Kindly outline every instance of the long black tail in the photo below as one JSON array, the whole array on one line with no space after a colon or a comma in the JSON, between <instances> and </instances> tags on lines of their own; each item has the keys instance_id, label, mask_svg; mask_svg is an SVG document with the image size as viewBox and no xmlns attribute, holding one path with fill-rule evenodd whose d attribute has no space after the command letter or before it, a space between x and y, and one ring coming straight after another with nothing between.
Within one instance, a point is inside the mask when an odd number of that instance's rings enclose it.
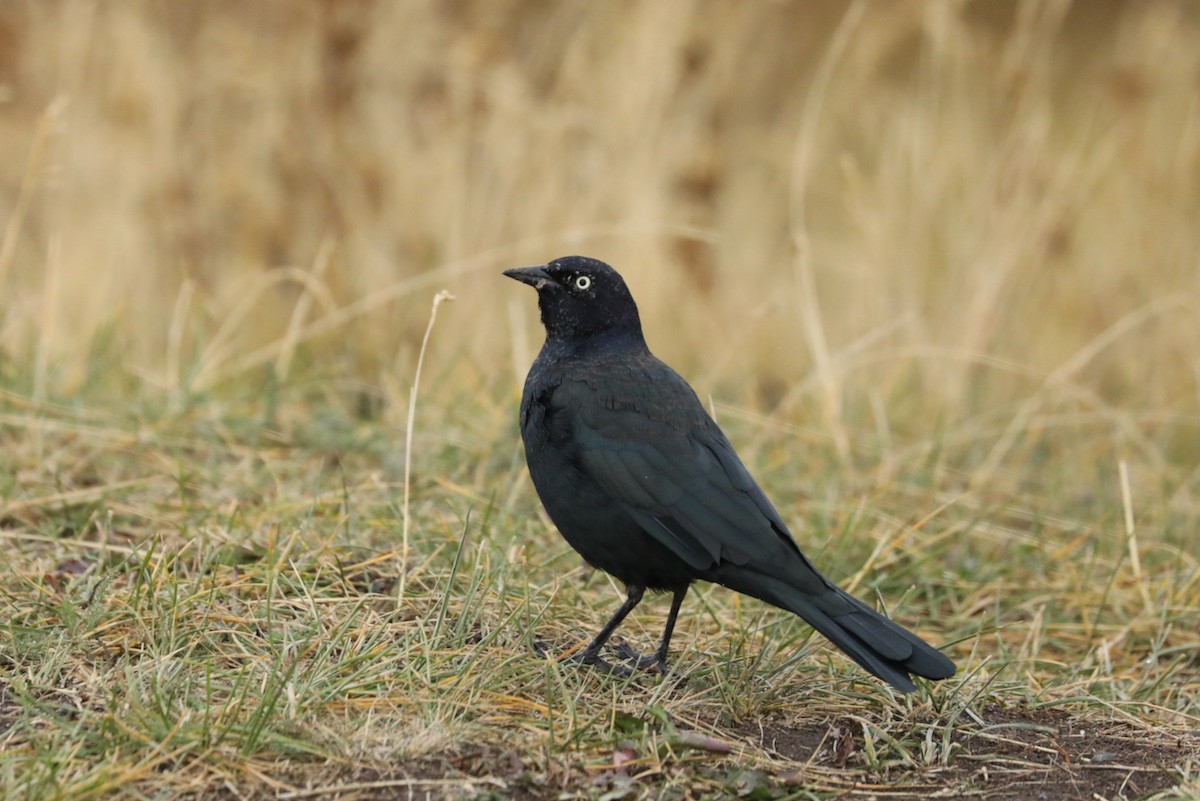
<instances>
[{"instance_id":1,"label":"long black tail","mask_svg":"<svg viewBox=\"0 0 1200 801\"><path fill-rule=\"evenodd\" d=\"M776 577L744 569L734 569L721 577L722 584L797 614L867 671L905 693L915 690L910 674L937 681L954 675L956 668L951 660L916 635L883 616L839 588L823 580L820 592L814 594L805 592Z\"/></svg>"}]
</instances>

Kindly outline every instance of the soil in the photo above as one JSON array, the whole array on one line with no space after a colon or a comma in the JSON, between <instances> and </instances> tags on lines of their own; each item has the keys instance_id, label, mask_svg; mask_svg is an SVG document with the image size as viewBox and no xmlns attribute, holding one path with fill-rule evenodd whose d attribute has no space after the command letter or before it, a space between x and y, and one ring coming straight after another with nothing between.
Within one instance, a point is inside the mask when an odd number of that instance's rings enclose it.
<instances>
[{"instance_id":1,"label":"soil","mask_svg":"<svg viewBox=\"0 0 1200 801\"><path fill-rule=\"evenodd\" d=\"M893 799L980 799L984 801L1088 801L1099 799L1138 799L1174 786L1180 781L1180 767L1200 757L1200 732L1177 734L1151 731L1118 722L1077 718L1061 710L1026 710L988 709L981 716L983 725L973 722L952 736L959 749L948 766L917 775L880 776L868 783L848 782L842 791L845 798L874 797ZM778 778L790 784L804 784L807 773L821 771L817 783L828 783L830 769L861 767L862 728L853 720L794 727L784 721L760 722L752 728L744 727L741 732L759 745L799 764L797 770ZM859 770L846 770L846 774L863 776Z\"/></svg>"},{"instance_id":2,"label":"soil","mask_svg":"<svg viewBox=\"0 0 1200 801\"><path fill-rule=\"evenodd\" d=\"M709 756L675 764L662 773L632 776L619 766L601 772L581 766L576 755L522 754L501 744L460 746L450 751L395 763L347 770L345 766L280 765L272 778L294 790L280 792L280 785L244 786L235 792L215 787L189 797L189 801L268 799L363 801L464 799L534 801L568 798L644 799L744 798L765 801L791 796L898 801L969 799L973 801L1111 801L1139 799L1177 785L1188 763L1200 761L1200 732L1172 733L1124 723L1072 716L1061 710L1019 710L992 708L956 727L949 764L917 771L897 764L872 771L866 763L861 725L851 718L811 722L760 719L726 730L723 742L700 736L697 740L756 751L788 766L775 772L749 768L713 747Z\"/></svg>"}]
</instances>

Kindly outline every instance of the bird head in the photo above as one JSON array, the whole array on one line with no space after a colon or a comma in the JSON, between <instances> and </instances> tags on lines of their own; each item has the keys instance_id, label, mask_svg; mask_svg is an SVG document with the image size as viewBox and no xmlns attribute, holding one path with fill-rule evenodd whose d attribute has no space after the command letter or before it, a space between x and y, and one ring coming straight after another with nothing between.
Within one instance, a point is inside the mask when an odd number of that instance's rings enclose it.
<instances>
[{"instance_id":1,"label":"bird head","mask_svg":"<svg viewBox=\"0 0 1200 801\"><path fill-rule=\"evenodd\" d=\"M537 289L541 318L549 339L578 340L604 335L642 337L640 321L636 304L622 278L612 267L598 260L577 256L558 258L544 265L506 270L503 274Z\"/></svg>"}]
</instances>

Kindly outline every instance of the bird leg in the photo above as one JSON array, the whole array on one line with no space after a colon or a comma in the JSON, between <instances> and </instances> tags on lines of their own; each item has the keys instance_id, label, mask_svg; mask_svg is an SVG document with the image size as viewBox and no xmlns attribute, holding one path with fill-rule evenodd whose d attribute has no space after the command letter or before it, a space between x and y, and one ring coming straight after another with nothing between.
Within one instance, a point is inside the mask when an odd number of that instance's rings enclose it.
<instances>
[{"instance_id":1,"label":"bird leg","mask_svg":"<svg viewBox=\"0 0 1200 801\"><path fill-rule=\"evenodd\" d=\"M582 664L591 665L610 673L626 676L632 675L632 670L622 665L615 665L601 658L600 652L613 633L628 615L641 601L646 587L630 585L627 589L628 593L626 600L584 650L568 657L572 661Z\"/></svg>"},{"instance_id":2,"label":"bird leg","mask_svg":"<svg viewBox=\"0 0 1200 801\"><path fill-rule=\"evenodd\" d=\"M662 675L668 675L667 655L677 617L688 588L684 587L674 591L671 606L661 639L657 651L652 655L643 655L624 642L614 644L613 648L621 659L633 663L636 669L647 669L653 667Z\"/></svg>"}]
</instances>

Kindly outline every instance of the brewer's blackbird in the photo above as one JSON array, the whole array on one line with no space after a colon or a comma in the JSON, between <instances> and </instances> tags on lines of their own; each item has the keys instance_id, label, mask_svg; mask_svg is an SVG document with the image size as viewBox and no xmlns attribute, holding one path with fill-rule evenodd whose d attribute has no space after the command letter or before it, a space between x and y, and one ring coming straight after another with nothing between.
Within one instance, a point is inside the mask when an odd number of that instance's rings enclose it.
<instances>
[{"instance_id":1,"label":"brewer's blackbird","mask_svg":"<svg viewBox=\"0 0 1200 801\"><path fill-rule=\"evenodd\" d=\"M784 523L686 381L647 349L636 305L621 276L606 263L572 255L535 267L506 270L504 275L535 287L547 339L528 375L521 400L520 423L530 475L545 509L565 539L587 562L625 583L628 598L575 660L616 672L630 672L601 659L601 648L648 589L673 592L672 603L657 653L646 658L627 648L617 653L640 668L655 667L665 674L668 649L675 621L691 581L711 581L797 614L869 672L904 692L915 690L909 674L936 680L953 676L956 666L945 655L828 581L802 553Z\"/></svg>"}]
</instances>

